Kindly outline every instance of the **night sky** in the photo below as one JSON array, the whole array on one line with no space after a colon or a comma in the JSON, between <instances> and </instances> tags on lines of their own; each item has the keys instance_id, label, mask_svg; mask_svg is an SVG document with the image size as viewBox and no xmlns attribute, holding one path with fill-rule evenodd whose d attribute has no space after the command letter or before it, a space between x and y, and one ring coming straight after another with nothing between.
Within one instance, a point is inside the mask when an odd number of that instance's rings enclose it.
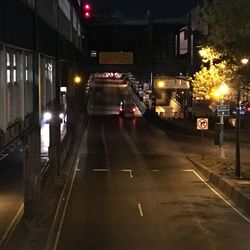
<instances>
[{"instance_id":1,"label":"night sky","mask_svg":"<svg viewBox=\"0 0 250 250\"><path fill-rule=\"evenodd\" d=\"M93 6L98 14L105 14L109 15L113 13L117 10L124 15L130 17L141 17L147 13L147 10L150 10L154 18L160 17L158 18L168 18L181 17L186 14L188 10L189 10L196 6L199 0L92 0Z\"/></svg>"}]
</instances>

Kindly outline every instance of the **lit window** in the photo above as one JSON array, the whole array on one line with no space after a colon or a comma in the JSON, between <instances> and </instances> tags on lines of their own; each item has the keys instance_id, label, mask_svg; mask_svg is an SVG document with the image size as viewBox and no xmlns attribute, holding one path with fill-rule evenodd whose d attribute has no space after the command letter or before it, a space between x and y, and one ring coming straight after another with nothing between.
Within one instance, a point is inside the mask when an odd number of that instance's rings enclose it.
<instances>
[{"instance_id":1,"label":"lit window","mask_svg":"<svg viewBox=\"0 0 250 250\"><path fill-rule=\"evenodd\" d=\"M10 83L11 82L10 69L7 69L7 83Z\"/></svg>"},{"instance_id":2,"label":"lit window","mask_svg":"<svg viewBox=\"0 0 250 250\"><path fill-rule=\"evenodd\" d=\"M10 54L8 52L6 55L6 61L7 59L6 65L9 66L10 66Z\"/></svg>"},{"instance_id":3,"label":"lit window","mask_svg":"<svg viewBox=\"0 0 250 250\"><path fill-rule=\"evenodd\" d=\"M25 73L25 81L29 80L28 79L28 70L26 68Z\"/></svg>"},{"instance_id":4,"label":"lit window","mask_svg":"<svg viewBox=\"0 0 250 250\"><path fill-rule=\"evenodd\" d=\"M14 82L18 81L16 80L17 76L17 72L15 68L13 71L13 82Z\"/></svg>"},{"instance_id":5,"label":"lit window","mask_svg":"<svg viewBox=\"0 0 250 250\"><path fill-rule=\"evenodd\" d=\"M13 54L13 66L16 66L16 56L17 55Z\"/></svg>"}]
</instances>

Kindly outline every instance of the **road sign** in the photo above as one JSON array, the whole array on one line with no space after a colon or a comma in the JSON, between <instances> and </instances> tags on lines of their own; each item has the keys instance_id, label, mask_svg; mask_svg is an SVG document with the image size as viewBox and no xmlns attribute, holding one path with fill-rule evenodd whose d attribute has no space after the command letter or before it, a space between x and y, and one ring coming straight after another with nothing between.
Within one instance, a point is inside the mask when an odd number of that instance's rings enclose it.
<instances>
[{"instance_id":1,"label":"road sign","mask_svg":"<svg viewBox=\"0 0 250 250\"><path fill-rule=\"evenodd\" d=\"M133 53L131 52L100 52L99 55L99 63L102 64L133 64Z\"/></svg>"},{"instance_id":2,"label":"road sign","mask_svg":"<svg viewBox=\"0 0 250 250\"><path fill-rule=\"evenodd\" d=\"M218 105L217 108L217 115L220 116L230 116L230 105Z\"/></svg>"},{"instance_id":3,"label":"road sign","mask_svg":"<svg viewBox=\"0 0 250 250\"><path fill-rule=\"evenodd\" d=\"M197 118L197 130L208 130L208 118Z\"/></svg>"}]
</instances>

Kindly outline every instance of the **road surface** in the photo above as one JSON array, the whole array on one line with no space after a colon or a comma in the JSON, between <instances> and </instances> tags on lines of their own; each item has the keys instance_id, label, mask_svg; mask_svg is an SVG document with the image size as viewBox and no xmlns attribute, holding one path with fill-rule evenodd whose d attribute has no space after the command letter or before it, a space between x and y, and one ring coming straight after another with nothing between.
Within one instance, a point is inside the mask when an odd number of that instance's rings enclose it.
<instances>
[{"instance_id":1,"label":"road surface","mask_svg":"<svg viewBox=\"0 0 250 250\"><path fill-rule=\"evenodd\" d=\"M66 212L61 219L62 228L58 231L58 237L55 245L56 249L64 250L69 249L103 249L115 250L130 249L165 249L209 249L233 249L250 250L250 221L236 208L209 186L194 168L192 164L186 160L185 156L173 139L147 122L144 118L125 119L109 112L105 112L105 103L111 103L114 98L114 88L104 86L98 95L102 96L102 112L98 109L98 115L91 115L79 149L79 158L75 170L75 175L72 181L72 189L69 193ZM98 97L94 96L90 107L98 107ZM108 91L112 91L112 95L108 95ZM122 95L120 89L118 98ZM106 109L110 111L111 104Z\"/></svg>"}]
</instances>

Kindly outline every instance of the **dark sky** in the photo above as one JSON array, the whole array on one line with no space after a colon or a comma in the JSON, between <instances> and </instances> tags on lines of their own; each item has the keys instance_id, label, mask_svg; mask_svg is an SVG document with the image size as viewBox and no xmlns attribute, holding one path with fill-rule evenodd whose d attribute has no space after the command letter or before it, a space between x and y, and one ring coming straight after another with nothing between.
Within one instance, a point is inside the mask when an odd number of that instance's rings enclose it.
<instances>
[{"instance_id":1,"label":"dark sky","mask_svg":"<svg viewBox=\"0 0 250 250\"><path fill-rule=\"evenodd\" d=\"M146 13L149 8L154 18L161 18L165 17L166 18L181 17L186 14L186 12L196 6L199 0L92 0L94 9L100 14L109 14L114 13L115 10L119 10L123 14L126 16L133 17L141 16Z\"/></svg>"}]
</instances>

